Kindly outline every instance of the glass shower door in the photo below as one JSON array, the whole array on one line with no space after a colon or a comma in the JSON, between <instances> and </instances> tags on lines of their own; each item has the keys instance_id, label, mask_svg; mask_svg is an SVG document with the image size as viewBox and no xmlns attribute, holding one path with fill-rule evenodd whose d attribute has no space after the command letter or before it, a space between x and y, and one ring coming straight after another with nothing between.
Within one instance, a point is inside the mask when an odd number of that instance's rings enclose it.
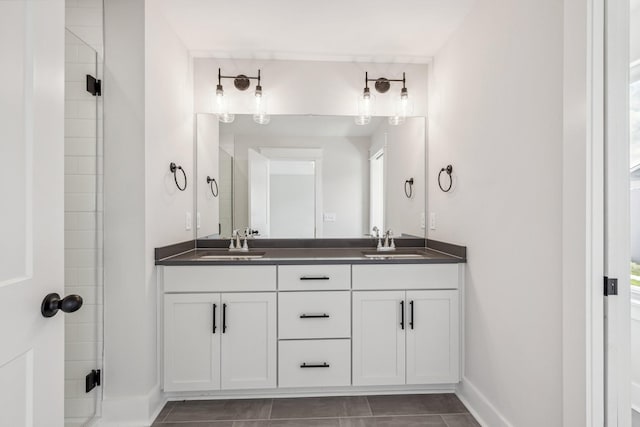
<instances>
[{"instance_id":1,"label":"glass shower door","mask_svg":"<svg viewBox=\"0 0 640 427\"><path fill-rule=\"evenodd\" d=\"M100 404L102 400L102 388L98 386L91 388L102 365L103 349L102 264L102 142L101 97L87 91L88 75L99 80L100 66L97 52L67 29L65 41L65 179L65 294L77 294L83 297L84 304L80 311L65 315L65 426L88 426L100 413Z\"/></svg>"}]
</instances>

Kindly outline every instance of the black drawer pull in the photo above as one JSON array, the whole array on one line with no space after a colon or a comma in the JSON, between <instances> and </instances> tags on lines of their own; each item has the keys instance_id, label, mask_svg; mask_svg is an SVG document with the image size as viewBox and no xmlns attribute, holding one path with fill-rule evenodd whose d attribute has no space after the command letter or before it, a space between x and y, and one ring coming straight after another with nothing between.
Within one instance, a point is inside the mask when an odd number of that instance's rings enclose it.
<instances>
[{"instance_id":1,"label":"black drawer pull","mask_svg":"<svg viewBox=\"0 0 640 427\"><path fill-rule=\"evenodd\" d=\"M319 280L330 280L330 277L326 276L304 276L300 277L301 282L302 281Z\"/></svg>"},{"instance_id":2,"label":"black drawer pull","mask_svg":"<svg viewBox=\"0 0 640 427\"><path fill-rule=\"evenodd\" d=\"M321 318L329 318L331 317L327 314L326 313L322 314L301 314L299 317L302 319Z\"/></svg>"},{"instance_id":3,"label":"black drawer pull","mask_svg":"<svg viewBox=\"0 0 640 427\"><path fill-rule=\"evenodd\" d=\"M404 330L405 328L405 316L404 301L400 301L401 320L400 323L401 329Z\"/></svg>"},{"instance_id":4,"label":"black drawer pull","mask_svg":"<svg viewBox=\"0 0 640 427\"><path fill-rule=\"evenodd\" d=\"M310 364L304 363L300 365L300 368L328 368L331 366L327 363L325 362L321 364Z\"/></svg>"}]
</instances>

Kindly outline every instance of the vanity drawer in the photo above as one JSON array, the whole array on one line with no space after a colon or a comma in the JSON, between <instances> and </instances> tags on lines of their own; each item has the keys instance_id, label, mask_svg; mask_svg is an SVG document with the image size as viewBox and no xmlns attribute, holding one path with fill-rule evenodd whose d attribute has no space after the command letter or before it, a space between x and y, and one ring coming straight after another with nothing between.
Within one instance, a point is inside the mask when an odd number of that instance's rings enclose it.
<instances>
[{"instance_id":1,"label":"vanity drawer","mask_svg":"<svg viewBox=\"0 0 640 427\"><path fill-rule=\"evenodd\" d=\"M459 269L458 264L379 264L375 265L353 265L353 289L370 289L374 290L389 289L457 289L459 285Z\"/></svg>"},{"instance_id":2,"label":"vanity drawer","mask_svg":"<svg viewBox=\"0 0 640 427\"><path fill-rule=\"evenodd\" d=\"M276 266L214 266L204 265L202 266L165 266L163 271L164 283L164 292L215 292L276 291Z\"/></svg>"},{"instance_id":3,"label":"vanity drawer","mask_svg":"<svg viewBox=\"0 0 640 427\"><path fill-rule=\"evenodd\" d=\"M350 291L321 292L311 291L313 292L294 292L278 293L278 315L279 339L340 338L346 338L350 337L351 326L350 321Z\"/></svg>"},{"instance_id":4,"label":"vanity drawer","mask_svg":"<svg viewBox=\"0 0 640 427\"><path fill-rule=\"evenodd\" d=\"M306 387L329 386L348 386L351 382L351 370L350 339L337 340L279 341L279 387Z\"/></svg>"},{"instance_id":5,"label":"vanity drawer","mask_svg":"<svg viewBox=\"0 0 640 427\"><path fill-rule=\"evenodd\" d=\"M350 289L351 283L351 265L294 265L290 266L278 266L278 286L280 290L337 290Z\"/></svg>"}]
</instances>

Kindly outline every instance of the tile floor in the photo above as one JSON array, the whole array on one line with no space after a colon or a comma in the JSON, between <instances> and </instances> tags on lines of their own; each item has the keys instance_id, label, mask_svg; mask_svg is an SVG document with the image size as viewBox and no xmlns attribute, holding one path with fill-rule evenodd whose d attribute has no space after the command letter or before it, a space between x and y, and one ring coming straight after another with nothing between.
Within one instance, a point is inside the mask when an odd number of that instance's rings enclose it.
<instances>
[{"instance_id":1,"label":"tile floor","mask_svg":"<svg viewBox=\"0 0 640 427\"><path fill-rule=\"evenodd\" d=\"M207 400L168 402L152 425L158 427L295 427L299 426L314 427L412 427L416 426L443 427L479 427L479 425L456 396L452 394L429 394L425 395L405 395L267 399L227 400Z\"/></svg>"}]
</instances>

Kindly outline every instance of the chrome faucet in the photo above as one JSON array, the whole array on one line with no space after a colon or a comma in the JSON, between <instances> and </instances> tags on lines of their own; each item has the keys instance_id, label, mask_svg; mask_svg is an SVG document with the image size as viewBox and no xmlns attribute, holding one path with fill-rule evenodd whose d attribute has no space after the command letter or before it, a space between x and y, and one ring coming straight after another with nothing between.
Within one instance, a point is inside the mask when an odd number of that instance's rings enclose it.
<instances>
[{"instance_id":1,"label":"chrome faucet","mask_svg":"<svg viewBox=\"0 0 640 427\"><path fill-rule=\"evenodd\" d=\"M394 240L392 231L390 229L385 232L385 234L384 245L379 237L378 239L378 243L377 250L380 251L394 251L396 248Z\"/></svg>"},{"instance_id":2,"label":"chrome faucet","mask_svg":"<svg viewBox=\"0 0 640 427\"><path fill-rule=\"evenodd\" d=\"M240 236L239 230L235 229L237 230L233 230L232 235L230 240L229 251L240 251L247 252L248 250L247 236L245 232L245 237L244 244L242 244Z\"/></svg>"}]
</instances>

